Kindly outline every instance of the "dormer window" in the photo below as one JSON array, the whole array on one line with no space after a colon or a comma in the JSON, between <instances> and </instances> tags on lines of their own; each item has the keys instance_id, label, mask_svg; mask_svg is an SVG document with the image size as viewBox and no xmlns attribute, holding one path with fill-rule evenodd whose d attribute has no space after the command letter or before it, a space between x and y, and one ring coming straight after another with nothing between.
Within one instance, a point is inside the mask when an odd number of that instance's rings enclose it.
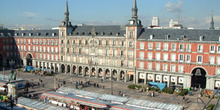
<instances>
[{"instance_id":1,"label":"dormer window","mask_svg":"<svg viewBox=\"0 0 220 110\"><path fill-rule=\"evenodd\" d=\"M199 40L202 41L203 41L204 37L205 36L200 36Z\"/></svg>"},{"instance_id":2,"label":"dormer window","mask_svg":"<svg viewBox=\"0 0 220 110\"><path fill-rule=\"evenodd\" d=\"M91 32L86 33L89 35L91 35Z\"/></svg>"},{"instance_id":3,"label":"dormer window","mask_svg":"<svg viewBox=\"0 0 220 110\"><path fill-rule=\"evenodd\" d=\"M116 32L116 36L119 36L120 35L119 31L117 34Z\"/></svg>"},{"instance_id":4,"label":"dormer window","mask_svg":"<svg viewBox=\"0 0 220 110\"><path fill-rule=\"evenodd\" d=\"M104 31L103 33L102 31L101 35L105 35Z\"/></svg>"},{"instance_id":5,"label":"dormer window","mask_svg":"<svg viewBox=\"0 0 220 110\"><path fill-rule=\"evenodd\" d=\"M82 32L81 35L85 35L85 32Z\"/></svg>"},{"instance_id":6,"label":"dormer window","mask_svg":"<svg viewBox=\"0 0 220 110\"><path fill-rule=\"evenodd\" d=\"M150 39L153 39L154 35L150 35Z\"/></svg>"},{"instance_id":7,"label":"dormer window","mask_svg":"<svg viewBox=\"0 0 220 110\"><path fill-rule=\"evenodd\" d=\"M8 36L11 36L11 33L8 33Z\"/></svg>"},{"instance_id":8,"label":"dormer window","mask_svg":"<svg viewBox=\"0 0 220 110\"><path fill-rule=\"evenodd\" d=\"M25 33L22 33L22 36L25 36Z\"/></svg>"},{"instance_id":9,"label":"dormer window","mask_svg":"<svg viewBox=\"0 0 220 110\"><path fill-rule=\"evenodd\" d=\"M20 33L15 33L15 36L18 36L19 34Z\"/></svg>"},{"instance_id":10,"label":"dormer window","mask_svg":"<svg viewBox=\"0 0 220 110\"><path fill-rule=\"evenodd\" d=\"M109 32L109 35L112 35L112 32Z\"/></svg>"},{"instance_id":11,"label":"dormer window","mask_svg":"<svg viewBox=\"0 0 220 110\"><path fill-rule=\"evenodd\" d=\"M37 33L37 36L41 36L41 33Z\"/></svg>"},{"instance_id":12,"label":"dormer window","mask_svg":"<svg viewBox=\"0 0 220 110\"><path fill-rule=\"evenodd\" d=\"M185 35L181 35L181 40L185 40L183 39L187 37Z\"/></svg>"},{"instance_id":13,"label":"dormer window","mask_svg":"<svg viewBox=\"0 0 220 110\"><path fill-rule=\"evenodd\" d=\"M4 36L4 33L1 33L1 36Z\"/></svg>"},{"instance_id":14,"label":"dormer window","mask_svg":"<svg viewBox=\"0 0 220 110\"><path fill-rule=\"evenodd\" d=\"M76 32L76 35L79 35L79 32Z\"/></svg>"},{"instance_id":15,"label":"dormer window","mask_svg":"<svg viewBox=\"0 0 220 110\"><path fill-rule=\"evenodd\" d=\"M171 35L165 35L165 39L168 40L170 36Z\"/></svg>"},{"instance_id":16,"label":"dormer window","mask_svg":"<svg viewBox=\"0 0 220 110\"><path fill-rule=\"evenodd\" d=\"M220 35L219 37L219 43L220 41Z\"/></svg>"},{"instance_id":17,"label":"dormer window","mask_svg":"<svg viewBox=\"0 0 220 110\"><path fill-rule=\"evenodd\" d=\"M52 33L52 36L55 36L56 34L57 33Z\"/></svg>"},{"instance_id":18,"label":"dormer window","mask_svg":"<svg viewBox=\"0 0 220 110\"><path fill-rule=\"evenodd\" d=\"M44 35L48 36L50 34L47 33Z\"/></svg>"},{"instance_id":19,"label":"dormer window","mask_svg":"<svg viewBox=\"0 0 220 110\"><path fill-rule=\"evenodd\" d=\"M29 36L32 36L34 34L30 33L29 32Z\"/></svg>"}]
</instances>

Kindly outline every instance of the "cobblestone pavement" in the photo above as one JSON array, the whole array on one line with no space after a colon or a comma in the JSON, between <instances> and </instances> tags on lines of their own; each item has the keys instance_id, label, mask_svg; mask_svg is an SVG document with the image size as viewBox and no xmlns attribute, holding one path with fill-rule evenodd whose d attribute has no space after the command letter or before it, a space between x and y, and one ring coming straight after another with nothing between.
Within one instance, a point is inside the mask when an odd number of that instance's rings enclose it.
<instances>
[{"instance_id":1,"label":"cobblestone pavement","mask_svg":"<svg viewBox=\"0 0 220 110\"><path fill-rule=\"evenodd\" d=\"M43 82L39 84L41 85L39 86L33 86L35 87L29 89L29 93L40 93L54 89L54 85L59 86L57 85L64 86L62 81L66 81L66 82L65 86L68 87L75 88L75 82L78 81L84 81L90 79L91 83L99 83L99 88L92 86L92 85L88 87L83 88L83 90L94 92L111 94L111 83L113 83L113 93L114 95L118 95L119 90L120 91L128 97L147 100L160 102L174 104L178 104L183 106L189 110L199 110L199 108L197 102L198 91L193 92L194 95L192 96L187 95L186 98L187 99L184 103L182 100L182 96L178 96L173 94L167 94L155 93L155 97L150 97L147 92L141 92L137 90L134 90L128 89L128 85L133 83L131 82L123 82L111 81L107 79L102 82L101 83L101 79L78 76L69 75L61 73L55 75L58 81L57 80L55 84L54 82L54 76L37 76L33 74L25 72L17 71L19 79L20 78L22 78L30 81L35 83L36 85L39 81L40 78ZM201 99L206 103L207 103L209 99L204 97ZM218 99L213 99L210 104L212 103L215 104L217 100ZM6 70L5 73L6 75L10 74L10 70ZM0 71L0 74L3 74L3 71ZM105 86L104 90L103 86ZM200 104L201 106L202 108L202 104ZM71 82L72 79L72 84Z\"/></svg>"}]
</instances>

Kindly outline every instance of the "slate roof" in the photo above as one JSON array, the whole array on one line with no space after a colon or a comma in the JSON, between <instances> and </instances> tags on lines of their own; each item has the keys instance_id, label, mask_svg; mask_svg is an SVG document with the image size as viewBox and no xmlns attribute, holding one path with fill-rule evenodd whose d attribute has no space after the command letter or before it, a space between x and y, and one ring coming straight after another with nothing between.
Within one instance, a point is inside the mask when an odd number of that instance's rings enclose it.
<instances>
[{"instance_id":1,"label":"slate roof","mask_svg":"<svg viewBox=\"0 0 220 110\"><path fill-rule=\"evenodd\" d=\"M56 30L0 30L0 37L10 37L18 35L16 36L22 36L22 33L25 34L23 37L30 37L29 34L31 33L32 36L37 36L41 37L39 36L45 37L58 37L59 35L59 31L58 29ZM53 34L54 33L55 33L54 36L52 36ZM39 34L40 32L40 36Z\"/></svg>"},{"instance_id":2,"label":"slate roof","mask_svg":"<svg viewBox=\"0 0 220 110\"><path fill-rule=\"evenodd\" d=\"M86 36L92 36L92 33L93 27L95 32L96 32L96 36L124 36L125 32L126 34L126 30L125 26L116 25L104 26L89 26L85 25L87 26L77 26L73 32L72 33L75 37L75 35Z\"/></svg>"},{"instance_id":3,"label":"slate roof","mask_svg":"<svg viewBox=\"0 0 220 110\"><path fill-rule=\"evenodd\" d=\"M220 31L220 30L197 29L146 29L146 28L144 29L143 30L141 34L138 38L138 40L146 40L150 39L150 35L154 35L153 39L164 39L165 41L165 35L170 35L169 40L177 40L178 37L181 41L181 36L186 36L184 37L189 39L189 41L199 41L200 37L200 36L204 36L203 39L203 41L219 41Z\"/></svg>"}]
</instances>

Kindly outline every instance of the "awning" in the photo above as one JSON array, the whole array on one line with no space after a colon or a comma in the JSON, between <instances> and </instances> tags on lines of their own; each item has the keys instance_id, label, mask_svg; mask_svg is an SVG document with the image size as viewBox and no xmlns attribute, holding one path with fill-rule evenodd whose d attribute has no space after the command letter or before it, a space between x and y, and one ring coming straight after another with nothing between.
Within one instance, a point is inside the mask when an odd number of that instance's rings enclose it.
<instances>
[{"instance_id":1,"label":"awning","mask_svg":"<svg viewBox=\"0 0 220 110\"><path fill-rule=\"evenodd\" d=\"M159 87L160 89L161 90L166 87L166 83L161 83L153 82L149 82L150 85L153 85Z\"/></svg>"},{"instance_id":2,"label":"awning","mask_svg":"<svg viewBox=\"0 0 220 110\"><path fill-rule=\"evenodd\" d=\"M134 75L135 74L131 71L130 71L126 74L130 75Z\"/></svg>"}]
</instances>

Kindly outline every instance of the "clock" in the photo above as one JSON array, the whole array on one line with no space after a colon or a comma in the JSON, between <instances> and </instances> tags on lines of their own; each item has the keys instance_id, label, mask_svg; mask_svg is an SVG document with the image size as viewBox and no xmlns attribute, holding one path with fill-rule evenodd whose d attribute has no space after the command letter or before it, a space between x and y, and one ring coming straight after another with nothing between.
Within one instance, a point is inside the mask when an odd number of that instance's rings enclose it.
<instances>
[{"instance_id":1,"label":"clock","mask_svg":"<svg viewBox=\"0 0 220 110\"><path fill-rule=\"evenodd\" d=\"M131 19L130 24L134 24L134 21L132 20Z\"/></svg>"}]
</instances>

